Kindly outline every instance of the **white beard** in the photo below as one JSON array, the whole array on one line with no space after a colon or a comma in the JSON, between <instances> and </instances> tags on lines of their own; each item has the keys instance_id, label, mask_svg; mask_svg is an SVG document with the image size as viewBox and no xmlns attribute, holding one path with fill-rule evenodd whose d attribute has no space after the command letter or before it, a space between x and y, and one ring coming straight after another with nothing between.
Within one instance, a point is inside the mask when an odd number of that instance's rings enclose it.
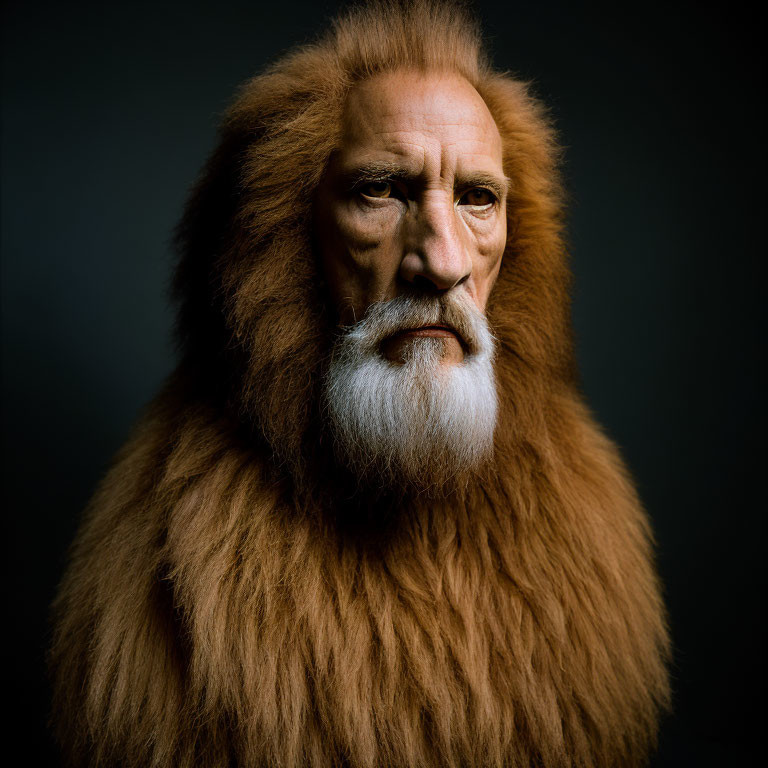
<instances>
[{"instance_id":1,"label":"white beard","mask_svg":"<svg viewBox=\"0 0 768 768\"><path fill-rule=\"evenodd\" d=\"M464 295L459 298L432 298L404 296L370 306L363 320L343 330L335 344L325 382L325 411L334 436L337 457L360 478L382 488L412 487L419 489L435 488L480 467L492 452L497 410L497 399L493 368L494 341L484 317ZM403 364L390 362L381 353L381 342L399 330L442 323L457 329L466 345L463 362L455 364L442 364L443 343L439 338L415 337L407 346Z\"/></svg>"}]
</instances>

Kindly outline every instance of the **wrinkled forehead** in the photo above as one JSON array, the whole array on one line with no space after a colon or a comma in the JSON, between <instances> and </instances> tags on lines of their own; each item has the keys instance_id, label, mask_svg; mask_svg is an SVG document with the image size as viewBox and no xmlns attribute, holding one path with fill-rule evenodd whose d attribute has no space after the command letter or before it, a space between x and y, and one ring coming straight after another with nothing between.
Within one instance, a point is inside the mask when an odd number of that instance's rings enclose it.
<instances>
[{"instance_id":1,"label":"wrinkled forehead","mask_svg":"<svg viewBox=\"0 0 768 768\"><path fill-rule=\"evenodd\" d=\"M454 73L401 70L376 75L354 86L348 96L344 111L341 150L344 154L377 150L399 154L418 153L430 144L439 144L443 150L470 160L501 167L502 161L502 141L496 124L482 97L466 79Z\"/></svg>"}]
</instances>

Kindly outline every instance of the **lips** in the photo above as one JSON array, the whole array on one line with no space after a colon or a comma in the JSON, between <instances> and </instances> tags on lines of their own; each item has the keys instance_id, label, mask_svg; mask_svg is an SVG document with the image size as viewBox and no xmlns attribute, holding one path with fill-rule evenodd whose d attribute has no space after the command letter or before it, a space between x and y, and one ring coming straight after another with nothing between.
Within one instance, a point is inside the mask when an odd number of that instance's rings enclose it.
<instances>
[{"instance_id":1,"label":"lips","mask_svg":"<svg viewBox=\"0 0 768 768\"><path fill-rule=\"evenodd\" d=\"M452 329L445 325L427 325L419 327L405 330L398 332L395 336L429 337L436 338L454 338L458 340L458 334Z\"/></svg>"},{"instance_id":2,"label":"lips","mask_svg":"<svg viewBox=\"0 0 768 768\"><path fill-rule=\"evenodd\" d=\"M461 349L466 351L466 346L462 337L453 327L443 324L434 324L402 329L394 333L383 341L382 348L395 356L411 341L421 338L443 339L448 347L452 347L451 341L456 342Z\"/></svg>"},{"instance_id":3,"label":"lips","mask_svg":"<svg viewBox=\"0 0 768 768\"><path fill-rule=\"evenodd\" d=\"M458 363L462 361L467 351L463 338L453 327L445 324L431 324L398 330L383 341L381 345L381 352L386 359L397 364L405 364L409 358L409 349L413 351L412 345L417 344L417 339L433 339L442 341L442 361L448 363Z\"/></svg>"}]
</instances>

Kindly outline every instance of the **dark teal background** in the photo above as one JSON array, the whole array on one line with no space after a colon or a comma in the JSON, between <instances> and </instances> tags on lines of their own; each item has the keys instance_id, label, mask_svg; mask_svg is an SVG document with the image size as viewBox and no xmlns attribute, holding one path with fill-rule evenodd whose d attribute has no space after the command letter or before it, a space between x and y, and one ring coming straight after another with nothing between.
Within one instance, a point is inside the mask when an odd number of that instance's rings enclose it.
<instances>
[{"instance_id":1,"label":"dark teal background","mask_svg":"<svg viewBox=\"0 0 768 768\"><path fill-rule=\"evenodd\" d=\"M574 322L585 392L601 423L621 446L653 521L675 644L675 714L665 722L656 766L747 766L756 762L765 722L765 503L759 487L764 481L763 266L765 220L764 19L738 6L476 2L498 66L532 80L535 92L551 107L565 151L575 292ZM47 611L81 510L139 412L173 366L172 315L166 292L170 271L169 239L189 188L213 143L215 124L238 84L287 48L310 37L339 5L333 2L113 3L9 2L3 12L2 231L3 459L7 537L6 634L15 644L6 658L8 693L20 725L33 731L23 742L29 765L57 765L44 730L47 693L42 666Z\"/></svg>"}]
</instances>

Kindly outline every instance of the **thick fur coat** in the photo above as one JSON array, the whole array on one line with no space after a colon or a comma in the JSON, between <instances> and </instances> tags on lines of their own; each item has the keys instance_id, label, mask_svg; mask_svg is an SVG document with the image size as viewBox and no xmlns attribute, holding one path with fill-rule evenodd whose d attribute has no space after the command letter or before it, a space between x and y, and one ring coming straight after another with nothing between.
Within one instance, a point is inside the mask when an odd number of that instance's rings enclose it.
<instances>
[{"instance_id":1,"label":"thick fur coat","mask_svg":"<svg viewBox=\"0 0 768 768\"><path fill-rule=\"evenodd\" d=\"M644 764L655 740L658 716L667 703L667 637L647 520L615 448L600 432L582 402L575 379L569 328L568 274L562 242L555 148L545 115L520 82L492 70L481 58L474 27L460 11L443 3L373 3L342 18L322 41L291 54L245 86L222 127L220 145L203 173L179 230L180 367L148 411L89 506L54 608L55 635L51 653L56 731L71 764L87 766L341 766L373 768L377 766L635 766ZM475 86L495 118L503 140L505 172L511 181L507 248L487 313L497 342L496 375L500 404L493 462L482 473L435 493L371 494L335 464L318 395L334 325L312 247L313 195L335 145L346 92L363 77L400 67L458 71Z\"/></svg>"}]
</instances>

